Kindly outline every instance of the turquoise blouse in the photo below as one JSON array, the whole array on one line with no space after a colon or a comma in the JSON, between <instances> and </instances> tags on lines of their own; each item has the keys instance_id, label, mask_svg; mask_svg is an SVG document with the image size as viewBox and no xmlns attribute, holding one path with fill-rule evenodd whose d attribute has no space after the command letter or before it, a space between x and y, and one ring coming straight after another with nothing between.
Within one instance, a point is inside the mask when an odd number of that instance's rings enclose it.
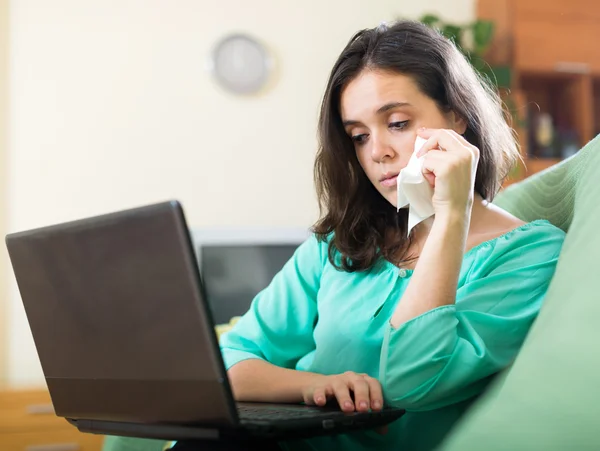
<instances>
[{"instance_id":1,"label":"turquoise blouse","mask_svg":"<svg viewBox=\"0 0 600 451\"><path fill-rule=\"evenodd\" d=\"M389 321L411 278L412 271L399 268L383 260L368 271L349 273L337 270L327 259L327 242L319 242L314 236L303 243L266 289L256 296L250 308L233 329L221 338L221 350L227 368L246 359L261 359L281 367L324 374L338 374L347 371L366 373L380 381L387 405L405 408L407 413L391 425L386 436L368 431L282 443L283 449L348 450L384 449L405 450L428 450L434 448L465 409L470 399L482 391L491 375L508 366L514 359L539 311L554 271L565 234L545 220L536 220L470 249L465 255L460 273L455 305L439 307L423 314L393 330Z\"/></svg>"}]
</instances>

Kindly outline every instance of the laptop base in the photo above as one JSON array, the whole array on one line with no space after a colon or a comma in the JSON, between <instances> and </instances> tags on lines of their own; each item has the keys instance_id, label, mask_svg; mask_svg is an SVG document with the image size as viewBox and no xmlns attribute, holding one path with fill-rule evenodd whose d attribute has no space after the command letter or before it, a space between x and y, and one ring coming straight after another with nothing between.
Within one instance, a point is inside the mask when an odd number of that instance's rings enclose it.
<instances>
[{"instance_id":1,"label":"laptop base","mask_svg":"<svg viewBox=\"0 0 600 451\"><path fill-rule=\"evenodd\" d=\"M394 409L387 409L377 412L360 413L356 412L349 413L308 407L315 413L313 417L283 419L279 420L267 419L241 419L239 427L220 426L134 423L97 420L67 420L78 428L81 432L173 441L188 440L262 440L266 439L287 440L293 440L325 435L354 432L359 430L370 429L386 425L401 417L404 411ZM264 405L256 402L256 408L278 408L278 404ZM298 405L299 410L306 408ZM246 405L254 403L242 403ZM319 417L319 421L314 420Z\"/></svg>"}]
</instances>

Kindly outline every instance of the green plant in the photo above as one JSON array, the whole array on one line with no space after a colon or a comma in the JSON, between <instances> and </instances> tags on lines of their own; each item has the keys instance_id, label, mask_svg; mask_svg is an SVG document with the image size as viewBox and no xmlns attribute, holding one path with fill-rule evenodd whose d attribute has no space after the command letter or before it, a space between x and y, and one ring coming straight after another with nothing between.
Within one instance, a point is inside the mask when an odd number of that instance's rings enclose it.
<instances>
[{"instance_id":1,"label":"green plant","mask_svg":"<svg viewBox=\"0 0 600 451\"><path fill-rule=\"evenodd\" d=\"M458 48L477 71L492 82L497 87L504 87L508 88L510 85L510 68L504 66L496 67L491 67L485 60L484 55L489 48L494 36L495 27L493 22L489 20L478 19L470 23L460 25L444 22L438 16L431 14L427 14L418 19L423 23L432 28L439 30L441 34L454 42Z\"/></svg>"}]
</instances>

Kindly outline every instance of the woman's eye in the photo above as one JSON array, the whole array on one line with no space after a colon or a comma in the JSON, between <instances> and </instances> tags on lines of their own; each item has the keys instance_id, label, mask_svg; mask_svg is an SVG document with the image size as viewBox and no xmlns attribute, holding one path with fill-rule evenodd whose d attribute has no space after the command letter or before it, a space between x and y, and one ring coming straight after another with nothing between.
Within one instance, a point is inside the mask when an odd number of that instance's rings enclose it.
<instances>
[{"instance_id":1,"label":"woman's eye","mask_svg":"<svg viewBox=\"0 0 600 451\"><path fill-rule=\"evenodd\" d=\"M351 137L352 141L356 143L356 144L360 144L364 143L365 140L368 135L366 134L361 134L359 135L355 135Z\"/></svg>"},{"instance_id":2,"label":"woman's eye","mask_svg":"<svg viewBox=\"0 0 600 451\"><path fill-rule=\"evenodd\" d=\"M409 121L408 120L404 120L406 121L393 122L389 124L389 128L400 130L401 130L407 127Z\"/></svg>"}]
</instances>

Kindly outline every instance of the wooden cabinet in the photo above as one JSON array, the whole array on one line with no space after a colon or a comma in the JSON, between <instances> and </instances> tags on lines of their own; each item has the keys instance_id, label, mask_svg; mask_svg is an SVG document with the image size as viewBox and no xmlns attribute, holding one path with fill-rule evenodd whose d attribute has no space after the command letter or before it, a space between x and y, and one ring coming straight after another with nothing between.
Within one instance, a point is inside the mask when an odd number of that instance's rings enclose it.
<instances>
[{"instance_id":1,"label":"wooden cabinet","mask_svg":"<svg viewBox=\"0 0 600 451\"><path fill-rule=\"evenodd\" d=\"M477 7L478 17L491 20L496 24L496 36L486 59L490 65L510 65L513 71L512 84L509 94L514 113L522 116L523 125L516 127L520 142L525 166L511 181L536 173L560 161L585 144L600 132L600 25L600 0L571 0L567 2L540 0L478 0Z\"/></svg>"},{"instance_id":2,"label":"wooden cabinet","mask_svg":"<svg viewBox=\"0 0 600 451\"><path fill-rule=\"evenodd\" d=\"M600 20L600 9L598 6L598 0L571 0L567 1L545 0L514 0L508 3L504 6L512 10L516 20L522 21L534 18L549 19L556 18L560 18L565 21L580 20L587 20L598 23ZM496 4L503 3L502 0L496 0Z\"/></svg>"},{"instance_id":3,"label":"wooden cabinet","mask_svg":"<svg viewBox=\"0 0 600 451\"><path fill-rule=\"evenodd\" d=\"M553 18L543 17L538 17L526 20L517 21L514 30L514 63L517 70L536 73L554 71L561 73L600 73L600 53L598 49L598 41L600 37L600 22L591 22L587 20L566 20L558 16Z\"/></svg>"},{"instance_id":4,"label":"wooden cabinet","mask_svg":"<svg viewBox=\"0 0 600 451\"><path fill-rule=\"evenodd\" d=\"M55 415L48 392L44 390L20 391L0 391L0 450L5 451L100 451L102 447L103 436L81 433L65 420Z\"/></svg>"},{"instance_id":5,"label":"wooden cabinet","mask_svg":"<svg viewBox=\"0 0 600 451\"><path fill-rule=\"evenodd\" d=\"M539 72L540 71L554 71L572 73L600 73L600 54L597 43L600 36L600 7L597 0L571 0L564 2L541 0L513 0L508 7L513 11L512 19L514 34L514 64L518 70Z\"/></svg>"}]
</instances>

